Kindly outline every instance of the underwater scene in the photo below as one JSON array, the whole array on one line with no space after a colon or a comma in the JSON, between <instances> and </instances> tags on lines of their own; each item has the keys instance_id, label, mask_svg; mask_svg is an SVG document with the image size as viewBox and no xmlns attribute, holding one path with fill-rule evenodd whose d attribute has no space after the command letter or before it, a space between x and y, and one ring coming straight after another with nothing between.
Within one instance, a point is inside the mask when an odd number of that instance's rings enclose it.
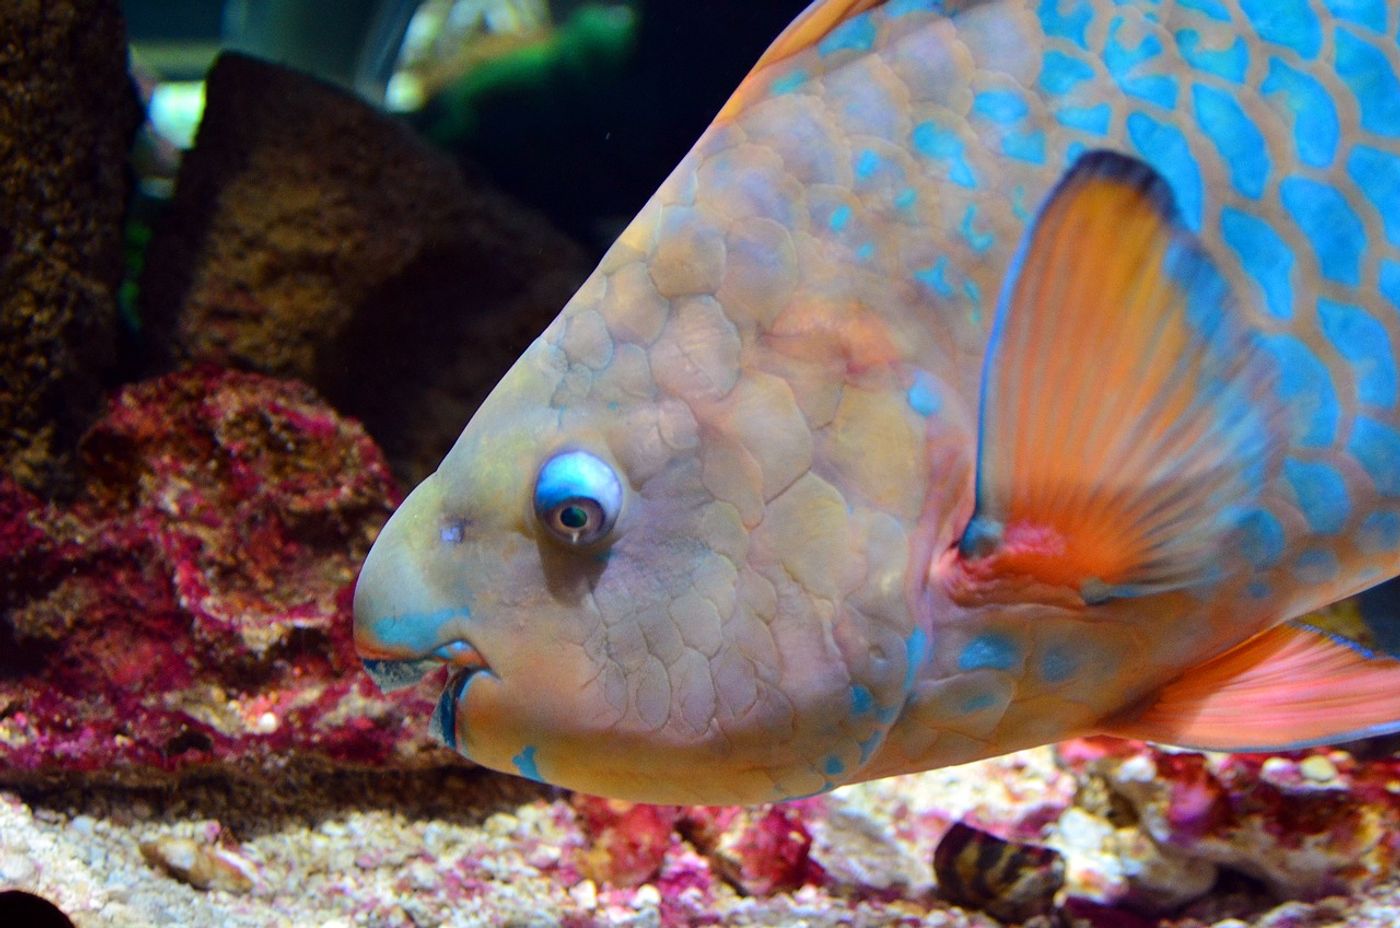
<instances>
[{"instance_id":1,"label":"underwater scene","mask_svg":"<svg viewBox=\"0 0 1400 928\"><path fill-rule=\"evenodd\" d=\"M8 0L0 15L0 926L370 926L929 926L933 928L1309 928L1400 925L1400 1L1373 0Z\"/></svg>"}]
</instances>

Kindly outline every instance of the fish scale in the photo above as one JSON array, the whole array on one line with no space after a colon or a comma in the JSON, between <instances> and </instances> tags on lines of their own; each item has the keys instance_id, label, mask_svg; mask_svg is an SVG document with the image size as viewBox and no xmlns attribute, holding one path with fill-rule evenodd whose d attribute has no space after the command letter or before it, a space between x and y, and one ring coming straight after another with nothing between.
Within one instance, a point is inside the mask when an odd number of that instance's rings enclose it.
<instances>
[{"instance_id":1,"label":"fish scale","mask_svg":"<svg viewBox=\"0 0 1400 928\"><path fill-rule=\"evenodd\" d=\"M873 259L894 290L913 282L916 301L957 333L956 346L930 346L919 356L927 370L950 369L954 350L980 357L999 285L1028 214L1063 170L1089 148L1110 147L1138 154L1170 180L1186 222L1214 253L1277 357L1296 429L1283 482L1271 503L1248 520L1261 563L1281 565L1259 583L1299 588L1288 609L1296 614L1333 601L1394 572L1396 550L1338 550L1337 538L1381 539L1400 527L1400 462L1394 346L1400 336L1400 254L1388 229L1400 230L1400 49L1393 38L1397 12L1380 3L1331 3L1329 17L1305 2L1046 3L892 3L851 20L822 45L756 74L741 94L746 109L699 143L697 155L728 146L731 131L748 135L750 121L799 152L808 144L802 127L820 121L828 127L824 142L846 153L852 217L824 236L851 253L844 260L854 275ZM866 305L902 324L911 315L907 301L859 283ZM868 194L863 187L886 164L910 182L903 210L880 188ZM892 221L902 241L882 249L879 236L860 232ZM905 96L874 94L881 74L894 78ZM933 234L911 246L900 218ZM810 185L818 179L785 158L792 175ZM879 110L902 109L904 118L881 124ZM772 97L803 99L783 113ZM881 145L902 146L902 158L881 154ZM976 383L955 385L974 404Z\"/></svg>"},{"instance_id":2,"label":"fish scale","mask_svg":"<svg viewBox=\"0 0 1400 928\"><path fill-rule=\"evenodd\" d=\"M782 35L556 320L502 381L434 475L413 492L382 533L356 587L356 640L369 671L396 686L434 659L455 668L433 723L451 746L483 764L583 790L661 802L749 802L808 795L847 782L969 760L1078 734L1106 732L1212 747L1283 747L1395 729L1400 665L1384 652L1400 625L1390 609L1355 601L1281 625L1400 572L1400 431L1395 354L1400 296L1400 95L1397 9L1364 0L1143 0L820 1Z\"/></svg>"}]
</instances>

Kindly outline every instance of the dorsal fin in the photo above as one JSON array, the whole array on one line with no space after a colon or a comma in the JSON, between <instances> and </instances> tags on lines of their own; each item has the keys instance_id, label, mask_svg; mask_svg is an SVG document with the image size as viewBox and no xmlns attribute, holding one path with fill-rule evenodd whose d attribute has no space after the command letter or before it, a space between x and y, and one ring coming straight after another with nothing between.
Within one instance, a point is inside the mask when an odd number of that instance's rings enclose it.
<instances>
[{"instance_id":1,"label":"dorsal fin","mask_svg":"<svg viewBox=\"0 0 1400 928\"><path fill-rule=\"evenodd\" d=\"M815 0L778 37L770 46L752 69L756 72L795 55L806 49L815 45L846 21L880 4L884 0Z\"/></svg>"},{"instance_id":2,"label":"dorsal fin","mask_svg":"<svg viewBox=\"0 0 1400 928\"><path fill-rule=\"evenodd\" d=\"M758 79L761 74L777 63L784 61L819 43L841 25L879 5L884 0L815 0L774 41L751 70L719 113L715 123L726 122L743 109L751 97L762 84Z\"/></svg>"}]
</instances>

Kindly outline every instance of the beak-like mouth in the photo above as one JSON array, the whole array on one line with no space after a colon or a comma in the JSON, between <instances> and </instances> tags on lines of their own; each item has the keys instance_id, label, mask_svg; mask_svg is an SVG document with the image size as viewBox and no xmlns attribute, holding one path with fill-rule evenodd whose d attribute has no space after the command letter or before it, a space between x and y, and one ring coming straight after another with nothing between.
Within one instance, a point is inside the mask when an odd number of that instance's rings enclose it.
<instances>
[{"instance_id":1,"label":"beak-like mouth","mask_svg":"<svg viewBox=\"0 0 1400 928\"><path fill-rule=\"evenodd\" d=\"M456 717L457 707L473 677L488 668L477 667L460 670L452 674L442 692L429 723L429 735L451 750L458 751Z\"/></svg>"},{"instance_id":2,"label":"beak-like mouth","mask_svg":"<svg viewBox=\"0 0 1400 928\"><path fill-rule=\"evenodd\" d=\"M490 668L488 662L471 643L462 639L456 639L438 647L425 656L412 658L388 658L366 657L361 660L366 671L380 689L386 693L405 688L420 682L427 674L443 665L459 668L459 675Z\"/></svg>"}]
</instances>

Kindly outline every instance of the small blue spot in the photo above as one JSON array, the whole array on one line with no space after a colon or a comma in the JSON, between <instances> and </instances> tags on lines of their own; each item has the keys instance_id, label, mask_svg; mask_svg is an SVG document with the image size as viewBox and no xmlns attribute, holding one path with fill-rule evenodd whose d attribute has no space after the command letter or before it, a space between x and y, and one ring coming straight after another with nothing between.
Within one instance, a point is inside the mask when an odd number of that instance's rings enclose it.
<instances>
[{"instance_id":1,"label":"small blue spot","mask_svg":"<svg viewBox=\"0 0 1400 928\"><path fill-rule=\"evenodd\" d=\"M1293 570L1296 577L1304 583L1313 584L1329 583L1339 575L1339 564L1334 553L1325 549L1310 549L1300 554L1294 564Z\"/></svg>"},{"instance_id":2,"label":"small blue spot","mask_svg":"<svg viewBox=\"0 0 1400 928\"><path fill-rule=\"evenodd\" d=\"M1370 477L1378 493L1389 498L1400 497L1400 433L1389 425L1364 416L1358 416L1355 421L1351 438L1348 444L1348 450Z\"/></svg>"},{"instance_id":3,"label":"small blue spot","mask_svg":"<svg viewBox=\"0 0 1400 928\"><path fill-rule=\"evenodd\" d=\"M1129 49L1118 42L1117 35L1123 23L1121 16L1111 23L1103 54L1104 63L1119 86L1126 94L1153 103L1166 109L1173 109L1176 105L1178 89L1175 77L1167 74L1157 74L1135 75L1131 73L1137 66L1161 55L1163 45L1155 35L1146 34L1135 49Z\"/></svg>"},{"instance_id":4,"label":"small blue spot","mask_svg":"<svg viewBox=\"0 0 1400 928\"><path fill-rule=\"evenodd\" d=\"M921 628L916 628L907 639L906 646L906 666L903 687L906 693L911 692L919 672L930 657L930 643L927 633Z\"/></svg>"},{"instance_id":5,"label":"small blue spot","mask_svg":"<svg viewBox=\"0 0 1400 928\"><path fill-rule=\"evenodd\" d=\"M983 253L990 249L996 242L996 235L991 232L979 232L974 227L977 218L978 208L976 204L969 204L965 211L960 226L960 233L971 249L978 253Z\"/></svg>"},{"instance_id":6,"label":"small blue spot","mask_svg":"<svg viewBox=\"0 0 1400 928\"><path fill-rule=\"evenodd\" d=\"M1400 516L1392 512L1384 511L1371 513L1363 522L1358 533L1358 544L1363 552L1373 554L1390 552L1400 548Z\"/></svg>"},{"instance_id":7,"label":"small blue spot","mask_svg":"<svg viewBox=\"0 0 1400 928\"><path fill-rule=\"evenodd\" d=\"M1247 594L1251 599L1258 600L1263 600L1269 598L1272 594L1272 590L1269 584L1260 580L1255 580L1250 582L1246 589Z\"/></svg>"},{"instance_id":8,"label":"small blue spot","mask_svg":"<svg viewBox=\"0 0 1400 928\"><path fill-rule=\"evenodd\" d=\"M920 154L928 158L949 163L949 180L958 185L968 188L976 188L978 184L977 178L966 159L964 143L958 136L933 122L922 122L913 129L912 141L915 148Z\"/></svg>"},{"instance_id":9,"label":"small blue spot","mask_svg":"<svg viewBox=\"0 0 1400 928\"><path fill-rule=\"evenodd\" d=\"M1376 133L1393 137L1400 136L1400 83L1384 52L1344 29L1337 29L1335 39L1335 71L1356 98L1360 106L1362 127Z\"/></svg>"},{"instance_id":10,"label":"small blue spot","mask_svg":"<svg viewBox=\"0 0 1400 928\"><path fill-rule=\"evenodd\" d=\"M845 765L838 756L832 755L826 758L823 765L824 773L828 776L837 776L845 772Z\"/></svg>"},{"instance_id":11,"label":"small blue spot","mask_svg":"<svg viewBox=\"0 0 1400 928\"><path fill-rule=\"evenodd\" d=\"M925 418L933 415L941 409L941 399L934 384L932 376L923 371L918 371L915 375L913 384L907 392L907 401L914 412Z\"/></svg>"},{"instance_id":12,"label":"small blue spot","mask_svg":"<svg viewBox=\"0 0 1400 928\"><path fill-rule=\"evenodd\" d=\"M1088 147L1084 143L1077 141L1073 141L1066 147L1065 160L1065 167L1072 167L1088 151Z\"/></svg>"},{"instance_id":13,"label":"small blue spot","mask_svg":"<svg viewBox=\"0 0 1400 928\"><path fill-rule=\"evenodd\" d=\"M1295 336L1279 333L1262 338L1262 344L1275 358L1279 373L1275 391L1290 413L1294 441L1300 445L1323 446L1331 444L1335 437L1340 413L1336 392L1327 369L1308 346Z\"/></svg>"},{"instance_id":14,"label":"small blue spot","mask_svg":"<svg viewBox=\"0 0 1400 928\"><path fill-rule=\"evenodd\" d=\"M1380 273L1380 289L1382 294L1400 310L1400 263L1388 259L1381 262Z\"/></svg>"},{"instance_id":15,"label":"small blue spot","mask_svg":"<svg viewBox=\"0 0 1400 928\"><path fill-rule=\"evenodd\" d=\"M963 714L969 714L991 708L999 702L995 694L989 692L985 692L971 696L964 700L960 708Z\"/></svg>"},{"instance_id":16,"label":"small blue spot","mask_svg":"<svg viewBox=\"0 0 1400 928\"><path fill-rule=\"evenodd\" d=\"M1335 17L1365 26L1377 32L1385 33L1386 27L1387 12L1384 0L1326 0L1326 7Z\"/></svg>"},{"instance_id":17,"label":"small blue spot","mask_svg":"<svg viewBox=\"0 0 1400 928\"><path fill-rule=\"evenodd\" d=\"M520 775L537 782L546 782L540 774L536 762L536 746L527 746L518 754L513 757L512 761Z\"/></svg>"},{"instance_id":18,"label":"small blue spot","mask_svg":"<svg viewBox=\"0 0 1400 928\"><path fill-rule=\"evenodd\" d=\"M842 232L852 219L853 212L850 206L843 205L833 210L829 218L829 227L836 232Z\"/></svg>"},{"instance_id":19,"label":"small blue spot","mask_svg":"<svg viewBox=\"0 0 1400 928\"><path fill-rule=\"evenodd\" d=\"M858 178L864 180L873 176L883 164L883 160L879 154L869 149L865 149L858 156L855 165L855 173Z\"/></svg>"},{"instance_id":20,"label":"small blue spot","mask_svg":"<svg viewBox=\"0 0 1400 928\"><path fill-rule=\"evenodd\" d=\"M1311 59L1319 53L1322 40L1321 24L1309 5L1308 0L1240 0L1240 7L1260 37L1266 41L1292 49L1305 59Z\"/></svg>"},{"instance_id":21,"label":"small blue spot","mask_svg":"<svg viewBox=\"0 0 1400 928\"><path fill-rule=\"evenodd\" d=\"M1029 111L1028 105L1022 95L1016 92L999 90L980 91L974 98L972 112L998 124L1008 124L1016 122L1025 117Z\"/></svg>"},{"instance_id":22,"label":"small blue spot","mask_svg":"<svg viewBox=\"0 0 1400 928\"><path fill-rule=\"evenodd\" d=\"M803 87L809 80L809 74L804 69L796 69L774 80L770 87L770 92L774 95L783 95L792 93Z\"/></svg>"},{"instance_id":23,"label":"small blue spot","mask_svg":"<svg viewBox=\"0 0 1400 928\"><path fill-rule=\"evenodd\" d=\"M1184 223L1193 231L1200 232L1203 197L1203 184L1199 168L1183 133L1175 127L1160 122L1142 113L1132 113L1127 120L1127 129L1134 145L1143 158L1169 181L1177 199Z\"/></svg>"},{"instance_id":24,"label":"small blue spot","mask_svg":"<svg viewBox=\"0 0 1400 928\"><path fill-rule=\"evenodd\" d=\"M1054 684L1063 682L1075 674L1079 666L1079 656L1077 652L1063 645L1056 645L1048 649L1041 658L1040 665L1040 675L1046 682Z\"/></svg>"},{"instance_id":25,"label":"small blue spot","mask_svg":"<svg viewBox=\"0 0 1400 928\"><path fill-rule=\"evenodd\" d=\"M982 295L980 287L975 281L969 278L964 280L963 285L963 290L964 294L973 305L970 315L971 320L975 323L979 323L981 318L981 309Z\"/></svg>"},{"instance_id":26,"label":"small blue spot","mask_svg":"<svg viewBox=\"0 0 1400 928\"><path fill-rule=\"evenodd\" d=\"M1240 518L1238 526L1242 534L1240 541L1242 553L1256 569L1264 569L1273 566L1283 555L1286 545L1286 539L1282 525L1272 513L1263 509L1253 509Z\"/></svg>"},{"instance_id":27,"label":"small blue spot","mask_svg":"<svg viewBox=\"0 0 1400 928\"><path fill-rule=\"evenodd\" d=\"M1333 162L1340 140L1340 125L1338 115L1330 93L1316 78L1292 67L1277 57L1270 60L1270 70L1260 90L1267 96L1278 95L1284 111L1293 117L1293 135L1299 158L1304 164L1314 167L1327 167Z\"/></svg>"},{"instance_id":28,"label":"small blue spot","mask_svg":"<svg viewBox=\"0 0 1400 928\"><path fill-rule=\"evenodd\" d=\"M1268 223L1252 215L1226 205L1221 212L1221 229L1224 240L1239 256L1243 267L1263 290L1267 309L1275 318L1287 320L1292 317L1293 294L1292 275L1295 259L1289 246Z\"/></svg>"},{"instance_id":29,"label":"small blue spot","mask_svg":"<svg viewBox=\"0 0 1400 928\"><path fill-rule=\"evenodd\" d=\"M851 711L853 715L858 716L874 711L875 703L873 694L865 685L856 684L851 687Z\"/></svg>"},{"instance_id":30,"label":"small blue spot","mask_svg":"<svg viewBox=\"0 0 1400 928\"><path fill-rule=\"evenodd\" d=\"M1337 349L1351 364L1356 382L1357 395L1362 403L1388 408L1393 407L1397 400L1397 369L1391 342L1385 327L1359 307L1320 298L1317 306L1323 331Z\"/></svg>"},{"instance_id":31,"label":"small blue spot","mask_svg":"<svg viewBox=\"0 0 1400 928\"><path fill-rule=\"evenodd\" d=\"M906 188L898 194L894 200L895 207L903 211L908 211L917 203L918 197L917 191L913 188Z\"/></svg>"},{"instance_id":32,"label":"small blue spot","mask_svg":"<svg viewBox=\"0 0 1400 928\"><path fill-rule=\"evenodd\" d=\"M1076 85L1092 78L1095 72L1092 66L1079 59L1056 50L1050 49L1043 54L1042 69L1038 82L1039 88L1051 96L1060 96L1066 94Z\"/></svg>"},{"instance_id":33,"label":"small blue spot","mask_svg":"<svg viewBox=\"0 0 1400 928\"><path fill-rule=\"evenodd\" d=\"M947 279L949 264L947 257L941 257L929 268L917 271L913 275L916 280L932 289L937 294L945 298L951 298L956 294L954 289Z\"/></svg>"},{"instance_id":34,"label":"small blue spot","mask_svg":"<svg viewBox=\"0 0 1400 928\"><path fill-rule=\"evenodd\" d=\"M1044 164L1046 159L1046 136L1043 130L1037 129L1032 131L1022 133L1018 132L1008 133L1002 138L1002 152L1009 157L1032 164Z\"/></svg>"},{"instance_id":35,"label":"small blue spot","mask_svg":"<svg viewBox=\"0 0 1400 928\"><path fill-rule=\"evenodd\" d=\"M959 659L959 669L965 671L984 669L1008 670L1016 666L1020 660L1020 652L1014 642L1007 636L995 632L976 637L964 650Z\"/></svg>"},{"instance_id":36,"label":"small blue spot","mask_svg":"<svg viewBox=\"0 0 1400 928\"><path fill-rule=\"evenodd\" d=\"M1231 18L1228 9L1221 0L1178 0L1178 7L1201 12L1214 19L1224 22L1229 22Z\"/></svg>"},{"instance_id":37,"label":"small blue spot","mask_svg":"<svg viewBox=\"0 0 1400 928\"><path fill-rule=\"evenodd\" d=\"M1057 122L1067 127L1099 135L1107 134L1111 119L1112 111L1109 104L1105 103L1093 106L1085 106L1063 107L1054 113Z\"/></svg>"},{"instance_id":38,"label":"small blue spot","mask_svg":"<svg viewBox=\"0 0 1400 928\"><path fill-rule=\"evenodd\" d=\"M1246 114L1232 95L1199 83L1192 88L1196 120L1204 133L1209 137L1229 167L1233 186L1243 196L1257 200L1262 194L1271 168L1266 140L1256 125Z\"/></svg>"},{"instance_id":39,"label":"small blue spot","mask_svg":"<svg viewBox=\"0 0 1400 928\"><path fill-rule=\"evenodd\" d=\"M1189 65L1199 70L1237 84L1242 83L1246 75L1248 64L1248 51L1244 38L1237 36L1229 48L1221 50L1203 48L1200 44L1200 33L1194 29L1181 29L1176 34L1178 48Z\"/></svg>"},{"instance_id":40,"label":"small blue spot","mask_svg":"<svg viewBox=\"0 0 1400 928\"><path fill-rule=\"evenodd\" d=\"M874 243L870 242L866 242L859 246L856 251L856 255L857 259L863 262L868 261L873 257L876 251L876 247Z\"/></svg>"},{"instance_id":41,"label":"small blue spot","mask_svg":"<svg viewBox=\"0 0 1400 928\"><path fill-rule=\"evenodd\" d=\"M1043 31L1049 37L1068 39L1087 51L1086 29L1093 16L1092 5L1086 0L1072 0L1068 12L1060 12L1060 0L1041 0L1037 11Z\"/></svg>"},{"instance_id":42,"label":"small blue spot","mask_svg":"<svg viewBox=\"0 0 1400 928\"><path fill-rule=\"evenodd\" d=\"M1386 238L1392 245L1400 245L1400 159L1393 154L1366 145L1356 145L1348 160L1348 173L1366 197L1380 213L1386 230Z\"/></svg>"},{"instance_id":43,"label":"small blue spot","mask_svg":"<svg viewBox=\"0 0 1400 928\"><path fill-rule=\"evenodd\" d=\"M1343 195L1333 187L1310 179L1293 176L1285 179L1279 186L1284 205L1312 246L1324 276L1339 283L1355 285L1360 284L1360 262L1366 243L1364 226Z\"/></svg>"},{"instance_id":44,"label":"small blue spot","mask_svg":"<svg viewBox=\"0 0 1400 928\"><path fill-rule=\"evenodd\" d=\"M1301 510L1311 530L1323 534L1335 534L1344 528L1350 513L1351 504L1344 480L1338 471L1327 463L1303 461L1288 457L1284 462L1284 473L1297 498Z\"/></svg>"},{"instance_id":45,"label":"small blue spot","mask_svg":"<svg viewBox=\"0 0 1400 928\"><path fill-rule=\"evenodd\" d=\"M1024 221L1030 219L1031 215L1026 205L1026 191L1023 185L1017 185L1012 192L1012 206L1013 214L1019 219Z\"/></svg>"},{"instance_id":46,"label":"small blue spot","mask_svg":"<svg viewBox=\"0 0 1400 928\"><path fill-rule=\"evenodd\" d=\"M826 57L839 51L848 50L859 52L870 51L878 37L878 30L869 13L863 13L843 23L831 31L817 46L820 55Z\"/></svg>"}]
</instances>

